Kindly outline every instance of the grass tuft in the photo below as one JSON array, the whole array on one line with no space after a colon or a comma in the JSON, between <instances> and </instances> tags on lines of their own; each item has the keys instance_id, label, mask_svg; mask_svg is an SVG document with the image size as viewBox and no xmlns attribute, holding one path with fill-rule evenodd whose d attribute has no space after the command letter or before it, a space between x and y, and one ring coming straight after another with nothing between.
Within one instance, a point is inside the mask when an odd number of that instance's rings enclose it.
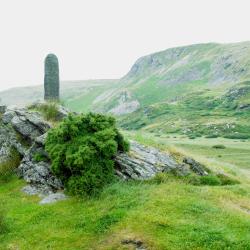
<instances>
[{"instance_id":1,"label":"grass tuft","mask_svg":"<svg viewBox=\"0 0 250 250\"><path fill-rule=\"evenodd\" d=\"M55 102L45 102L47 103L42 103L38 105L33 106L32 104L29 108L29 109L34 110L40 112L47 121L50 121L55 122L59 120L58 104Z\"/></svg>"}]
</instances>

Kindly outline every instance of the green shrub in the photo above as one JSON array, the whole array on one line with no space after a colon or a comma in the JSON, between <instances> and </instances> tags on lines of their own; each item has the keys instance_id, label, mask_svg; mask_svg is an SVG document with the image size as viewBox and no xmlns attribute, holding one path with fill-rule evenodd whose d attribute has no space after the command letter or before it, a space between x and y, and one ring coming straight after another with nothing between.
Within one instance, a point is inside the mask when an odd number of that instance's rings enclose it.
<instances>
[{"instance_id":1,"label":"green shrub","mask_svg":"<svg viewBox=\"0 0 250 250\"><path fill-rule=\"evenodd\" d=\"M190 174L186 176L185 175L184 179L187 183L198 186L201 185L200 176L199 176L196 174Z\"/></svg>"},{"instance_id":2,"label":"green shrub","mask_svg":"<svg viewBox=\"0 0 250 250\"><path fill-rule=\"evenodd\" d=\"M221 185L231 185L240 184L240 183L239 181L228 176L223 174L217 174L217 176L220 180L221 181Z\"/></svg>"},{"instance_id":3,"label":"green shrub","mask_svg":"<svg viewBox=\"0 0 250 250\"><path fill-rule=\"evenodd\" d=\"M235 133L237 134L228 134L224 135L225 138L232 139L246 139L250 138L250 136L247 134Z\"/></svg>"},{"instance_id":4,"label":"green shrub","mask_svg":"<svg viewBox=\"0 0 250 250\"><path fill-rule=\"evenodd\" d=\"M203 185L218 186L222 184L220 178L214 175L208 175L206 176L201 176L200 179L200 184Z\"/></svg>"},{"instance_id":5,"label":"green shrub","mask_svg":"<svg viewBox=\"0 0 250 250\"><path fill-rule=\"evenodd\" d=\"M11 154L11 158L7 159L6 161L1 163L0 166L0 180L3 181L7 181L12 177L14 173L16 168L19 166L21 159L20 155L16 150L12 148L10 154Z\"/></svg>"},{"instance_id":6,"label":"green shrub","mask_svg":"<svg viewBox=\"0 0 250 250\"><path fill-rule=\"evenodd\" d=\"M189 135L189 139L196 139L196 136L192 136L194 135L190 136Z\"/></svg>"},{"instance_id":7,"label":"green shrub","mask_svg":"<svg viewBox=\"0 0 250 250\"><path fill-rule=\"evenodd\" d=\"M213 145L212 148L219 149L225 149L227 147L225 145L219 144L217 145Z\"/></svg>"},{"instance_id":8,"label":"green shrub","mask_svg":"<svg viewBox=\"0 0 250 250\"><path fill-rule=\"evenodd\" d=\"M171 173L158 173L150 180L149 181L149 182L158 184L167 183L172 180L178 178Z\"/></svg>"},{"instance_id":9,"label":"green shrub","mask_svg":"<svg viewBox=\"0 0 250 250\"><path fill-rule=\"evenodd\" d=\"M36 153L33 157L33 158L36 162L47 161L47 157L44 155L40 153Z\"/></svg>"},{"instance_id":10,"label":"green shrub","mask_svg":"<svg viewBox=\"0 0 250 250\"><path fill-rule=\"evenodd\" d=\"M49 155L52 162L52 170L63 182L68 191L73 194L86 195L95 195L99 193L105 185L111 182L114 178L114 158L118 151L124 152L129 150L129 144L125 141L123 137L116 128L115 119L111 117L98 114L89 113L85 115L70 115L56 127L50 130L47 137L45 147Z\"/></svg>"},{"instance_id":11,"label":"green shrub","mask_svg":"<svg viewBox=\"0 0 250 250\"><path fill-rule=\"evenodd\" d=\"M216 134L211 134L206 136L204 137L206 138L216 138L220 136Z\"/></svg>"},{"instance_id":12,"label":"green shrub","mask_svg":"<svg viewBox=\"0 0 250 250\"><path fill-rule=\"evenodd\" d=\"M219 174L215 175L214 174L210 174L206 176L199 176L195 174L191 174L183 178L187 181L187 183L198 186L205 185L214 186L229 185L233 185L241 183L237 180L223 174Z\"/></svg>"}]
</instances>

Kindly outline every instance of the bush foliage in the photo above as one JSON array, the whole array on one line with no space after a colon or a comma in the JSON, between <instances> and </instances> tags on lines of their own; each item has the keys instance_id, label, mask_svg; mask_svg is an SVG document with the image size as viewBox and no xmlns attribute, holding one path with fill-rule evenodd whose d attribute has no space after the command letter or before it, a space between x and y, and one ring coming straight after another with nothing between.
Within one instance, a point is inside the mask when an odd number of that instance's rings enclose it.
<instances>
[{"instance_id":1,"label":"bush foliage","mask_svg":"<svg viewBox=\"0 0 250 250\"><path fill-rule=\"evenodd\" d=\"M46 141L46 149L52 161L52 170L63 182L70 193L82 195L94 195L99 193L102 188L113 180L114 176L114 158L118 151L128 151L129 147L128 143L119 132L116 127L115 119L111 117L98 114L89 113L85 115L70 115L56 127L49 131Z\"/></svg>"},{"instance_id":2,"label":"bush foliage","mask_svg":"<svg viewBox=\"0 0 250 250\"><path fill-rule=\"evenodd\" d=\"M212 148L219 149L224 149L227 147L225 145L221 144L216 144L218 145L213 145Z\"/></svg>"},{"instance_id":3,"label":"bush foliage","mask_svg":"<svg viewBox=\"0 0 250 250\"><path fill-rule=\"evenodd\" d=\"M16 169L19 165L21 160L20 154L13 148L11 150L11 157L5 161L0 164L0 181L9 181L9 180L14 174Z\"/></svg>"}]
</instances>

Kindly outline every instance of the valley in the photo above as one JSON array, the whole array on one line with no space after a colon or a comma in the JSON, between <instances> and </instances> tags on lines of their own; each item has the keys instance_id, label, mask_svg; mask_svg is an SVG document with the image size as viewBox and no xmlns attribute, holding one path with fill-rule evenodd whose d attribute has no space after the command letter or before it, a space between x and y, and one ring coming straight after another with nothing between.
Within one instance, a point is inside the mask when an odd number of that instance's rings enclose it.
<instances>
[{"instance_id":1,"label":"valley","mask_svg":"<svg viewBox=\"0 0 250 250\"><path fill-rule=\"evenodd\" d=\"M21 191L26 185L25 181L14 174L6 180L0 176L0 249L6 250L31 249L72 249L115 250L136 249L140 250L179 249L237 249L241 250L250 249L250 88L250 42L232 44L219 44L213 43L193 45L170 49L139 58L128 73L122 79L74 81L61 82L61 103L71 111L86 113L90 111L114 116L123 136L127 139L152 148L143 150L141 155L159 150L172 157L179 168L185 170L184 157L191 157L212 174L201 176L191 173L186 175L184 170L180 175L175 167L172 171L156 174L153 178L145 180L136 179L122 180L118 178L105 186L99 196L88 197L72 196L66 192L68 198L59 202L43 205L39 204L41 199L40 195L27 195ZM49 107L37 108L35 104L26 110L10 111L17 121L25 120L33 130L35 120L40 127L44 122L49 128L58 126L56 105ZM43 100L43 86L16 88L0 92L0 104L17 105L19 109L32 103ZM139 169L142 161L138 161L137 152L132 150L125 159L131 158L127 167L136 166L130 177ZM29 158L22 167L30 179L28 166L42 166L28 153ZM36 146L38 136L32 149L44 152L44 145ZM47 182L51 175L46 172L38 181ZM36 118L36 112L41 112L43 120ZM149 157L143 160L147 168ZM18 140L20 134L12 133ZM36 134L43 134L36 127ZM12 124L11 118L5 130ZM36 158L43 160L40 155L35 154ZM47 170L51 162L47 158ZM160 169L156 162L153 167ZM63 108L63 116L68 113ZM22 144L24 140L16 141ZM27 141L22 147L27 147ZM23 125L18 129L22 131Z\"/></svg>"}]
</instances>

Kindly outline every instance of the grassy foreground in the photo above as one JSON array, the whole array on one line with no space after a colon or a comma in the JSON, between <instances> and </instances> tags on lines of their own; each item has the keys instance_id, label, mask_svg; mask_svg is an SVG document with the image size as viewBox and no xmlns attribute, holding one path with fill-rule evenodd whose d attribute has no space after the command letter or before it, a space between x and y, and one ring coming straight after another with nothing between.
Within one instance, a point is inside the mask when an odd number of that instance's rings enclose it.
<instances>
[{"instance_id":1,"label":"grassy foreground","mask_svg":"<svg viewBox=\"0 0 250 250\"><path fill-rule=\"evenodd\" d=\"M150 145L158 146L162 149L166 149L176 153L186 153L205 163L214 170L227 172L240 180L241 184L229 186L194 186L177 179L169 178L161 183L153 182L141 182L115 183L106 188L99 198L84 200L73 198L54 204L42 206L38 204L39 198L27 196L19 191L26 184L21 180L13 178L7 182L0 182L0 210L3 214L2 225L0 221L0 249L61 249L71 250L86 249L136 249L133 245L122 245L121 241L129 239L141 240L148 249L158 250L165 249L250 249L250 185L249 180L250 144L249 140L244 142L225 139L198 139L192 140L185 138L159 138L149 134L142 135L129 133L128 136ZM225 149L218 149L211 147L216 144L225 144Z\"/></svg>"}]
</instances>

